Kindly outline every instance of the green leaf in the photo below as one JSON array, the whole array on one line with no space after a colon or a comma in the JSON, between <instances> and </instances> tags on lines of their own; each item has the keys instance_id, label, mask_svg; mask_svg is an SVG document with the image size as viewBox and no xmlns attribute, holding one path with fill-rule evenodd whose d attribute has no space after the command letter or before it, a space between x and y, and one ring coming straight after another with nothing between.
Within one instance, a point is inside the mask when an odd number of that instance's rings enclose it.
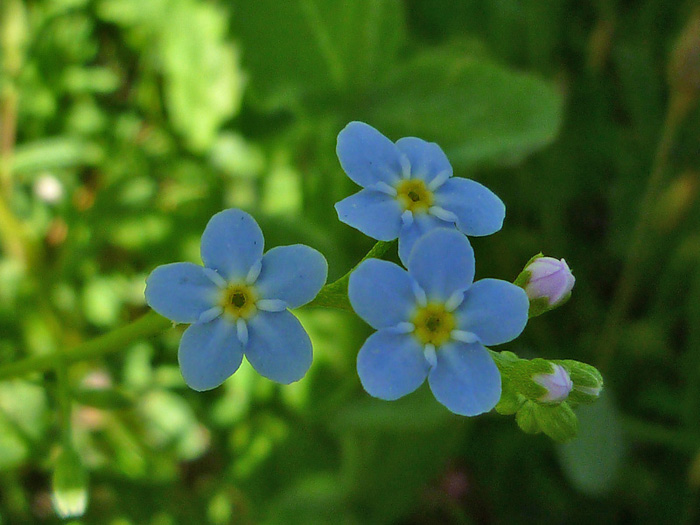
<instances>
[{"instance_id":1,"label":"green leaf","mask_svg":"<svg viewBox=\"0 0 700 525\"><path fill-rule=\"evenodd\" d=\"M576 437L578 429L577 417L567 403L561 403L556 405L537 405L535 414L540 427L544 433L557 442L567 442Z\"/></svg>"},{"instance_id":2,"label":"green leaf","mask_svg":"<svg viewBox=\"0 0 700 525\"><path fill-rule=\"evenodd\" d=\"M168 23L163 26L161 48L165 81L165 95L167 107L174 127L183 135L194 150L201 151L210 148L215 140L220 126L223 122L236 114L239 108L243 89L243 78L238 66L238 55L235 47L225 40L228 29L224 12L211 5L193 2L189 0L181 0L173 5L167 16Z\"/></svg>"},{"instance_id":3,"label":"green leaf","mask_svg":"<svg viewBox=\"0 0 700 525\"><path fill-rule=\"evenodd\" d=\"M198 457L207 449L207 442L206 435L202 430L189 404L179 396L167 391L152 391L141 399L139 410L144 420L147 439L150 445L159 448L165 448L172 447L180 458L190 460Z\"/></svg>"},{"instance_id":4,"label":"green leaf","mask_svg":"<svg viewBox=\"0 0 700 525\"><path fill-rule=\"evenodd\" d=\"M576 413L579 419L579 430L577 438L558 447L558 456L564 472L569 480L579 491L591 495L599 495L610 491L613 487L623 463L625 447L619 417L607 392L603 392L598 402L577 408Z\"/></svg>"},{"instance_id":5,"label":"green leaf","mask_svg":"<svg viewBox=\"0 0 700 525\"><path fill-rule=\"evenodd\" d=\"M46 397L43 387L20 381L9 381L0 383L0 470L13 468L21 464L28 456L31 451L32 442L38 439L44 431L46 422Z\"/></svg>"},{"instance_id":6,"label":"green leaf","mask_svg":"<svg viewBox=\"0 0 700 525\"><path fill-rule=\"evenodd\" d=\"M94 164L101 158L101 152L99 148L74 137L56 137L42 139L28 143L17 145L13 159L13 171L18 174L25 173L31 173L40 171L74 167L86 164Z\"/></svg>"},{"instance_id":7,"label":"green leaf","mask_svg":"<svg viewBox=\"0 0 700 525\"><path fill-rule=\"evenodd\" d=\"M401 3L393 0L340 0L332 1L306 0L290 0L282 2L275 0L237 0L234 4L234 27L240 38L245 68L252 73L250 81L253 91L265 102L271 105L289 104L302 95L349 91L372 82L386 71L404 38L404 23Z\"/></svg>"},{"instance_id":8,"label":"green leaf","mask_svg":"<svg viewBox=\"0 0 700 525\"><path fill-rule=\"evenodd\" d=\"M351 518L347 503L347 497L338 476L330 473L316 473L299 479L294 485L288 486L273 503L268 511L269 519L266 523L292 525L321 525L329 523L349 524L358 523Z\"/></svg>"},{"instance_id":9,"label":"green leaf","mask_svg":"<svg viewBox=\"0 0 700 525\"><path fill-rule=\"evenodd\" d=\"M144 45L153 56L145 55L143 59L144 65L152 67L163 76L166 108L172 125L185 139L189 147L198 152L211 148L223 123L237 114L242 96L244 79L239 67L237 47L228 39L228 18L225 10L216 6L191 0L161 0L144 3L137 0L104 0L99 7L100 16L128 28L137 48Z\"/></svg>"},{"instance_id":10,"label":"green leaf","mask_svg":"<svg viewBox=\"0 0 700 525\"><path fill-rule=\"evenodd\" d=\"M513 71L483 59L472 59L455 54L447 48L422 54L402 68L396 70L391 79L379 89L371 113L372 123L393 139L405 136L416 136L439 143L454 164L467 165L512 162L550 143L557 135L562 120L562 98L552 85L533 75Z\"/></svg>"}]
</instances>

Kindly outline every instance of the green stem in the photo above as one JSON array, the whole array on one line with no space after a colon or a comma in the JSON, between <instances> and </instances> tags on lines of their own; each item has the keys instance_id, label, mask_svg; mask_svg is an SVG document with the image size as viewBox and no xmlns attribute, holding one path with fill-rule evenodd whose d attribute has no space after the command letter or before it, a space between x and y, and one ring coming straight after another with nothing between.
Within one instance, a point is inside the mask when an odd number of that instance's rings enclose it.
<instances>
[{"instance_id":1,"label":"green stem","mask_svg":"<svg viewBox=\"0 0 700 525\"><path fill-rule=\"evenodd\" d=\"M56 352L46 355L31 357L0 367L0 380L6 379L35 372L42 372L53 368L57 368L59 360L64 360L66 366L75 362L92 359L120 350L137 339L153 336L169 327L172 323L154 312L150 312L129 324L74 347L64 352Z\"/></svg>"},{"instance_id":2,"label":"green stem","mask_svg":"<svg viewBox=\"0 0 700 525\"><path fill-rule=\"evenodd\" d=\"M72 397L70 387L68 372L68 364L66 363L64 350L59 350L59 355L57 359L55 368L57 379L57 395L59 407L59 422L63 444L65 449L72 449L72 423L71 419L72 405Z\"/></svg>"},{"instance_id":3,"label":"green stem","mask_svg":"<svg viewBox=\"0 0 700 525\"><path fill-rule=\"evenodd\" d=\"M0 4L0 46L2 50L0 65L0 241L9 256L26 266L30 265L36 253L37 247L29 232L13 212L11 204L12 192L12 169L16 140L19 100L18 81L24 60L25 46L28 34L28 29L25 5L21 0L10 0Z\"/></svg>"},{"instance_id":4,"label":"green stem","mask_svg":"<svg viewBox=\"0 0 700 525\"><path fill-rule=\"evenodd\" d=\"M353 268L340 278L335 281L324 286L315 299L306 305L306 307L325 307L341 309L349 311L353 310L348 298L348 284L351 273L365 260L371 258L380 258L394 245L396 241L378 241L366 255Z\"/></svg>"},{"instance_id":5,"label":"green stem","mask_svg":"<svg viewBox=\"0 0 700 525\"><path fill-rule=\"evenodd\" d=\"M24 226L15 216L11 210L7 201L0 191L0 241L5 249L7 255L19 262L26 268L29 264L31 257L28 252L32 251L26 235Z\"/></svg>"},{"instance_id":6,"label":"green stem","mask_svg":"<svg viewBox=\"0 0 700 525\"><path fill-rule=\"evenodd\" d=\"M55 369L59 380L59 395L64 398L61 389L69 387L62 382L67 376L66 368L72 363L96 358L121 349L137 339L153 336L171 326L171 322L154 312L150 312L127 325L83 343L65 351L59 351L46 355L30 357L0 367L0 380L6 379L31 373ZM337 281L324 286L316 299L306 306L338 308L353 311L346 294L349 276L359 264ZM382 257L395 242L379 241L360 262L372 257ZM68 409L62 404L62 419L65 423L70 411L70 397L67 398Z\"/></svg>"},{"instance_id":7,"label":"green stem","mask_svg":"<svg viewBox=\"0 0 700 525\"><path fill-rule=\"evenodd\" d=\"M645 249L648 244L648 238L654 218L654 207L665 180L664 176L668 162L668 158L679 126L691 106L691 102L682 93L674 93L669 104L653 165L639 210L639 214L618 284L611 302L611 306L599 338L600 343L597 349L598 368L602 370L608 367L619 341L621 326L635 292L640 276L639 272L645 255Z\"/></svg>"}]
</instances>

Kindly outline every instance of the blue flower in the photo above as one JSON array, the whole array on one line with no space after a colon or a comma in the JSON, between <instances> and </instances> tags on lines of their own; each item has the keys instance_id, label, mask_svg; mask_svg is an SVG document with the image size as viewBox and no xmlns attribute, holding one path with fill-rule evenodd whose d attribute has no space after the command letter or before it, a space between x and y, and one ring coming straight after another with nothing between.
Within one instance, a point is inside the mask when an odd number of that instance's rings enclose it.
<instances>
[{"instance_id":1,"label":"blue flower","mask_svg":"<svg viewBox=\"0 0 700 525\"><path fill-rule=\"evenodd\" d=\"M364 189L339 202L335 206L340 220L375 239L387 241L399 238L399 256L405 265L414 244L424 233L439 227L456 228L465 235L476 236L488 235L500 230L505 214L505 206L497 196L481 184L465 178L453 177L452 166L439 146L414 137L403 138L394 143L371 126L361 122L351 122L339 133L336 151L342 167L349 177Z\"/></svg>"},{"instance_id":2,"label":"blue flower","mask_svg":"<svg viewBox=\"0 0 700 525\"><path fill-rule=\"evenodd\" d=\"M397 399L417 389L427 377L431 389L437 400L454 413L471 416L488 411L498 403L501 392L501 381L499 372L485 345L496 345L510 341L521 333L527 323L529 303L527 296L521 288L502 280L488 279L473 282L475 264L473 251L467 239L457 231L442 228L427 234L416 242L407 264L408 272L392 262L375 259L366 260L351 274L349 282L349 298L356 313L377 331L369 337L360 350L357 360L358 373L365 390L373 396L387 400Z\"/></svg>"},{"instance_id":3,"label":"blue flower","mask_svg":"<svg viewBox=\"0 0 700 525\"><path fill-rule=\"evenodd\" d=\"M244 355L260 374L276 382L287 384L302 379L312 362L312 347L310 339L297 318L288 311L312 300L324 284L327 276L327 261L318 251L303 245L284 246L273 248L263 255L264 239L259 226L249 214L237 209L229 209L214 215L207 225L201 239L201 256L205 267L185 262L168 264L155 268L148 278L145 294L147 303L158 313L178 323L193 323L182 335L178 357L184 379L191 388L201 391L217 387L238 369Z\"/></svg>"}]
</instances>

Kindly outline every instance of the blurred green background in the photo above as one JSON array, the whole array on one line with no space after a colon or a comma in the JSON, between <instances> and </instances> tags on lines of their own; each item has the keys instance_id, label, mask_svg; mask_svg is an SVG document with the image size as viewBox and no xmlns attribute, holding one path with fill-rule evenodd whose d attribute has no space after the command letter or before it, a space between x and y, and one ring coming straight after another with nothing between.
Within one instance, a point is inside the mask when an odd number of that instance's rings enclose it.
<instances>
[{"instance_id":1,"label":"blurred green background","mask_svg":"<svg viewBox=\"0 0 700 525\"><path fill-rule=\"evenodd\" d=\"M0 523L60 523L52 504L51 478L62 445L69 437L89 477L89 507L73 524L297 524L699 523L700 475L700 117L695 100L700 89L700 11L692 0L553 0L1 0L0 97ZM601 367L607 387L599 403L578 409L580 438L564 445L520 432L512 418L490 414L473 419L455 416L438 404L425 387L398 402L379 402L363 392L355 371L355 355L370 329L349 312L307 309L298 313L314 342L315 362L303 381L282 388L256 375L247 364L219 389L199 394L186 388L176 365L181 326L126 346L100 359L74 363L63 378L52 371L12 377L3 366L28 357L62 352L146 313L143 294L145 276L157 265L180 260L199 262L199 237L210 216L226 207L242 207L257 217L268 246L304 242L325 253L333 280L355 265L373 242L338 221L332 204L356 190L335 158L335 135L351 120L367 121L392 139L413 135L441 144L458 174L485 183L507 203L506 223L499 234L474 240L478 276L512 280L535 252L566 259L578 280L569 304L531 322L522 337L503 347L523 357L572 358Z\"/></svg>"}]
</instances>

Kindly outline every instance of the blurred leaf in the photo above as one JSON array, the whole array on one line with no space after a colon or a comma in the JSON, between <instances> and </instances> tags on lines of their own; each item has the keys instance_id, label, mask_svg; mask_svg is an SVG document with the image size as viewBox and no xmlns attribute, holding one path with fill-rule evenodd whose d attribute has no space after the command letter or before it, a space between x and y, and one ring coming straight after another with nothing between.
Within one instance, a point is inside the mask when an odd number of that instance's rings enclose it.
<instances>
[{"instance_id":1,"label":"blurred leaf","mask_svg":"<svg viewBox=\"0 0 700 525\"><path fill-rule=\"evenodd\" d=\"M593 496L604 494L613 488L623 463L625 448L620 422L615 408L610 398L609 392L604 391L596 403L579 406L575 412L579 419L579 435L571 442L559 445L557 449L559 459L564 473L575 488L584 493Z\"/></svg>"},{"instance_id":2,"label":"blurred leaf","mask_svg":"<svg viewBox=\"0 0 700 525\"><path fill-rule=\"evenodd\" d=\"M120 293L120 289L123 284L123 280L118 277L108 277L98 276L88 282L83 291L83 308L86 318L91 322L99 326L113 326L117 321L123 301Z\"/></svg>"},{"instance_id":3,"label":"blurred leaf","mask_svg":"<svg viewBox=\"0 0 700 525\"><path fill-rule=\"evenodd\" d=\"M340 410L333 424L343 444L343 467L352 491L353 508L361 510L361 521L369 523L394 523L408 513L415 506L419 491L442 469L450 456L454 455L465 428L461 423L467 420L452 414L434 399L428 387L425 385L416 392L391 403L374 399L361 401Z\"/></svg>"},{"instance_id":4,"label":"blurred leaf","mask_svg":"<svg viewBox=\"0 0 700 525\"><path fill-rule=\"evenodd\" d=\"M164 78L165 102L173 127L184 137L191 148L199 152L209 149L214 142L222 123L236 114L239 108L243 89L243 77L238 64L238 55L235 47L228 39L228 22L225 10L214 5L190 0L165 0L143 3L138 0L105 0L100 5L99 13L106 19L114 21L130 29L135 42L140 43L144 38L154 45L151 50L157 57L155 65Z\"/></svg>"},{"instance_id":5,"label":"blurred leaf","mask_svg":"<svg viewBox=\"0 0 700 525\"><path fill-rule=\"evenodd\" d=\"M395 140L403 136L416 136L439 143L454 164L467 165L512 162L550 143L557 135L562 119L562 98L552 85L532 75L513 71L486 60L457 56L447 48L422 54L404 67L398 69L376 94L370 114L372 123Z\"/></svg>"},{"instance_id":6,"label":"blurred leaf","mask_svg":"<svg viewBox=\"0 0 700 525\"><path fill-rule=\"evenodd\" d=\"M167 14L167 23L163 25L162 42L162 56L166 86L166 103L174 126L188 141L191 147L198 151L206 150L213 144L221 124L238 112L243 88L243 78L238 66L238 57L234 46L225 40L228 28L224 11L212 5L194 2L190 0L179 0L169 7Z\"/></svg>"},{"instance_id":7,"label":"blurred leaf","mask_svg":"<svg viewBox=\"0 0 700 525\"><path fill-rule=\"evenodd\" d=\"M118 89L120 79L116 73L107 68L101 67L82 68L76 67L70 67L65 70L63 81L67 90L72 92L81 93L109 93Z\"/></svg>"},{"instance_id":8,"label":"blurred leaf","mask_svg":"<svg viewBox=\"0 0 700 525\"><path fill-rule=\"evenodd\" d=\"M166 391L155 391L148 394L141 399L140 407L146 426L146 432L151 445L158 448L174 447L180 458L185 459L194 459L203 453L208 446L207 431L199 425L189 404L182 397Z\"/></svg>"},{"instance_id":9,"label":"blurred leaf","mask_svg":"<svg viewBox=\"0 0 700 525\"><path fill-rule=\"evenodd\" d=\"M212 148L209 158L212 165L216 168L231 176L245 178L251 178L256 176L261 173L265 165L265 159L262 152L258 146L252 143L248 142L245 138L238 134L223 132L219 136Z\"/></svg>"},{"instance_id":10,"label":"blurred leaf","mask_svg":"<svg viewBox=\"0 0 700 525\"><path fill-rule=\"evenodd\" d=\"M17 467L26 459L31 450L32 440L38 440L45 430L46 424L45 418L47 414L46 397L43 387L18 380L0 383L0 469L5 469Z\"/></svg>"},{"instance_id":11,"label":"blurred leaf","mask_svg":"<svg viewBox=\"0 0 700 525\"><path fill-rule=\"evenodd\" d=\"M332 428L341 433L347 431L378 431L391 432L424 431L447 424L454 416L433 398L426 386L414 393L391 403L366 396L361 400L340 409L332 423Z\"/></svg>"},{"instance_id":12,"label":"blurred leaf","mask_svg":"<svg viewBox=\"0 0 700 525\"><path fill-rule=\"evenodd\" d=\"M317 473L300 479L296 484L289 486L271 506L267 514L269 518L262 522L271 525L322 525L330 523L341 525L360 523L352 518L347 507L347 498L341 482L337 475L326 473Z\"/></svg>"},{"instance_id":13,"label":"blurred leaf","mask_svg":"<svg viewBox=\"0 0 700 525\"><path fill-rule=\"evenodd\" d=\"M256 94L271 105L289 104L300 96L333 92L349 92L385 74L403 40L404 26L401 2L394 0L290 0L282 2L275 0L235 0L234 5L234 26L241 40L244 65L252 72L251 85Z\"/></svg>"},{"instance_id":14,"label":"blurred leaf","mask_svg":"<svg viewBox=\"0 0 700 525\"><path fill-rule=\"evenodd\" d=\"M299 174L291 166L281 163L272 167L270 172L266 176L264 182L264 189L262 201L260 205L263 212L270 215L283 214L292 214L301 211L302 205L301 182Z\"/></svg>"},{"instance_id":15,"label":"blurred leaf","mask_svg":"<svg viewBox=\"0 0 700 525\"><path fill-rule=\"evenodd\" d=\"M97 162L101 156L101 152L97 146L85 142L77 138L67 137L44 138L33 142L17 145L13 161L13 169L15 173L29 173L39 171L70 167L74 167Z\"/></svg>"}]
</instances>

